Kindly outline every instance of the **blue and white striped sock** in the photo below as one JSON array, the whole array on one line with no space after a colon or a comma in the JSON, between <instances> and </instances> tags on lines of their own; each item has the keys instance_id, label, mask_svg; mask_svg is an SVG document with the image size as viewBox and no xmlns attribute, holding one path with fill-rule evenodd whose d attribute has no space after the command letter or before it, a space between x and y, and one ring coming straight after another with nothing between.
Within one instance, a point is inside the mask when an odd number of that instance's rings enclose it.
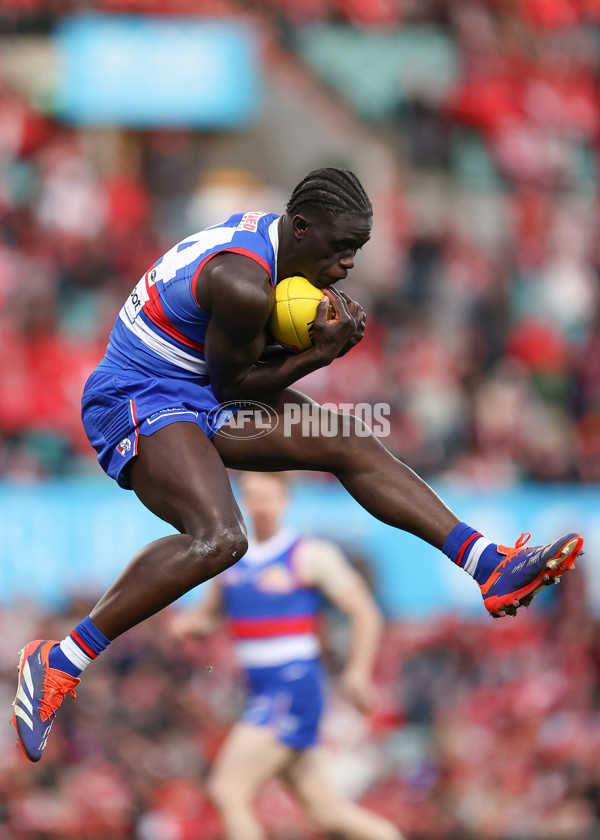
<instances>
[{"instance_id":1,"label":"blue and white striped sock","mask_svg":"<svg viewBox=\"0 0 600 840\"><path fill-rule=\"evenodd\" d=\"M499 553L497 544L493 543L462 521L454 527L446 539L441 550L455 563L481 584L485 582L500 562L504 559L504 555Z\"/></svg>"},{"instance_id":2,"label":"blue and white striped sock","mask_svg":"<svg viewBox=\"0 0 600 840\"><path fill-rule=\"evenodd\" d=\"M50 667L58 669L76 677L110 644L110 640L105 637L94 624L88 615L84 620L77 625L70 634L51 650L48 657Z\"/></svg>"}]
</instances>

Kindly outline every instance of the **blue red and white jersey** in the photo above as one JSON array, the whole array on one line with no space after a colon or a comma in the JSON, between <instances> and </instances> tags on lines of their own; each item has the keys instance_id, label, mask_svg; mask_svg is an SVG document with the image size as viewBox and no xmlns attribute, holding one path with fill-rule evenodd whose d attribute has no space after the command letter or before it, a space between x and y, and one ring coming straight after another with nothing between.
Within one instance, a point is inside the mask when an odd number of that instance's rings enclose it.
<instances>
[{"instance_id":1,"label":"blue red and white jersey","mask_svg":"<svg viewBox=\"0 0 600 840\"><path fill-rule=\"evenodd\" d=\"M204 342L210 315L199 305L194 293L196 279L204 266L216 254L227 251L246 255L264 267L275 286L278 243L278 215L255 212L232 215L226 222L192 235L176 245L154 263L137 283L120 312L110 336L105 358L108 363L121 367L135 368L150 376L165 376L207 381L207 366L204 354Z\"/></svg>"},{"instance_id":2,"label":"blue red and white jersey","mask_svg":"<svg viewBox=\"0 0 600 840\"><path fill-rule=\"evenodd\" d=\"M317 589L305 585L299 580L294 561L303 539L284 529L268 540L260 543L251 542L248 551L242 559L218 576L222 589L225 614L233 637L240 664L247 669L280 666L294 661L314 659L321 653L317 630L317 616L322 603L322 596Z\"/></svg>"}]
</instances>

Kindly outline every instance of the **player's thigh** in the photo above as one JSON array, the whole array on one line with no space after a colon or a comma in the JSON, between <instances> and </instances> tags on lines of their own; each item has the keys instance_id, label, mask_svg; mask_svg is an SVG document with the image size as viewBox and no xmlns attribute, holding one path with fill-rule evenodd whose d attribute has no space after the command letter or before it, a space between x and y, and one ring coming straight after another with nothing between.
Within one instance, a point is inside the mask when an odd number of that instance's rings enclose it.
<instances>
[{"instance_id":1,"label":"player's thigh","mask_svg":"<svg viewBox=\"0 0 600 840\"><path fill-rule=\"evenodd\" d=\"M342 802L344 798L337 788L334 782L331 763L331 756L323 745L319 744L297 754L296 758L285 771L284 779L311 814L322 812L335 803Z\"/></svg>"},{"instance_id":2,"label":"player's thigh","mask_svg":"<svg viewBox=\"0 0 600 840\"><path fill-rule=\"evenodd\" d=\"M255 404L257 412L247 412L242 421L234 419L217 433L213 439L216 448L228 467L239 469L262 470L310 469L332 472L355 466L357 459L368 459L373 448L382 447L360 420L323 407L303 394L292 389L288 389L274 397Z\"/></svg>"},{"instance_id":3,"label":"player's thigh","mask_svg":"<svg viewBox=\"0 0 600 840\"><path fill-rule=\"evenodd\" d=\"M256 726L240 722L235 724L229 733L213 765L208 782L210 793L216 801L224 802L230 798L241 798L245 801L251 801L268 781L282 772L292 761L295 754L292 749L279 741L273 730L265 726Z\"/></svg>"},{"instance_id":4,"label":"player's thigh","mask_svg":"<svg viewBox=\"0 0 600 840\"><path fill-rule=\"evenodd\" d=\"M144 505L155 514L183 533L205 535L214 528L246 531L243 519L232 491L226 469L221 458L210 440L196 424L187 422L176 422L163 427L150 436L139 435L138 454L132 464L128 477L131 486Z\"/></svg>"}]
</instances>

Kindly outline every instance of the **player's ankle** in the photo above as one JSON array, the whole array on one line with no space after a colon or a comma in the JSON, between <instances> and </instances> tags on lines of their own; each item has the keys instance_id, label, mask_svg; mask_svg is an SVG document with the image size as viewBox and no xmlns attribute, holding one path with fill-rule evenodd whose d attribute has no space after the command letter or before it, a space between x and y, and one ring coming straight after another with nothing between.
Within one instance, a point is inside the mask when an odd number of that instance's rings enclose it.
<instances>
[{"instance_id":1,"label":"player's ankle","mask_svg":"<svg viewBox=\"0 0 600 840\"><path fill-rule=\"evenodd\" d=\"M480 584L486 581L502 558L497 549L497 545L488 540L480 533L463 522L459 522L451 531L443 545L442 550L449 558L453 562L464 570Z\"/></svg>"},{"instance_id":2,"label":"player's ankle","mask_svg":"<svg viewBox=\"0 0 600 840\"><path fill-rule=\"evenodd\" d=\"M77 625L70 634L50 651L48 659L50 667L66 672L75 677L79 677L82 671L110 644L110 640L105 637L94 624L88 615L84 620Z\"/></svg>"},{"instance_id":3,"label":"player's ankle","mask_svg":"<svg viewBox=\"0 0 600 840\"><path fill-rule=\"evenodd\" d=\"M79 677L82 670L67 657L63 651L60 643L57 643L50 651L48 655L48 663L51 668L67 673L74 677Z\"/></svg>"}]
</instances>

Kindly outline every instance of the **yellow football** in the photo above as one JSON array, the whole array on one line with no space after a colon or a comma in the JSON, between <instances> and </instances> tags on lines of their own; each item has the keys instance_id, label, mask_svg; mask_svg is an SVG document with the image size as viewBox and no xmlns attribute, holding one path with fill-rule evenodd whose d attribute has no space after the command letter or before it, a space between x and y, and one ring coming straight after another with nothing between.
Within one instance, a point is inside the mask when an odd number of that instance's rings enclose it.
<instances>
[{"instance_id":1,"label":"yellow football","mask_svg":"<svg viewBox=\"0 0 600 840\"><path fill-rule=\"evenodd\" d=\"M267 325L267 329L271 336L284 347L294 352L305 350L312 346L312 332L317 308L323 296L323 292L314 286L305 278L301 276L291 276L280 281L275 288L275 303Z\"/></svg>"}]
</instances>

